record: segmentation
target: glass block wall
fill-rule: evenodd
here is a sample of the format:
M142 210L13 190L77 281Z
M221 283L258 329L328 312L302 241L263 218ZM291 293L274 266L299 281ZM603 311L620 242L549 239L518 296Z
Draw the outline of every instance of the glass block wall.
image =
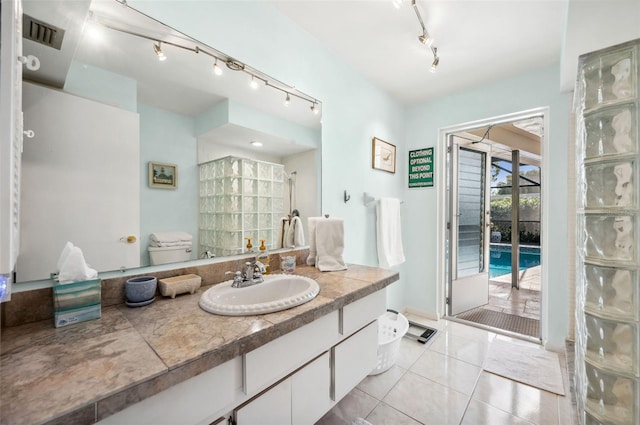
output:
M279 233L280 218L284 215L284 165L243 158L228 156L199 165L200 176L199 217L199 253L210 252L218 256L234 255L246 252L247 238L251 238L252 250L257 252L261 238L269 250L276 246L275 241Z
M638 86L640 41L631 42L581 56L575 95L577 131L576 155L578 175L577 223L578 231L576 298L576 366L575 380L580 424L640 424L640 398L639 275L640 241L638 233L640 222L638 171L640 156L638 133L640 91Z

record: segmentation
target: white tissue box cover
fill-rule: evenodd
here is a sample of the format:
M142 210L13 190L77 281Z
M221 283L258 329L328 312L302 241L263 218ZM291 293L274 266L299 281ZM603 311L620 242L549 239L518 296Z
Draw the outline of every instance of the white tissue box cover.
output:
M174 299L176 295L188 292L192 294L201 286L202 277L194 274L187 274L189 275L184 275L161 279L158 281L160 292L163 296L169 296Z

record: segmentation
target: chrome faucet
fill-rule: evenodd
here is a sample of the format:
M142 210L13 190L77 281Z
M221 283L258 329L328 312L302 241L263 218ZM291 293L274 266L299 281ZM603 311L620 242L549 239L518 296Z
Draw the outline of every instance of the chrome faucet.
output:
M226 272L226 274L234 273L233 283L232 283L231 287L236 288L241 288L251 286L260 283L264 281L262 274L266 271L266 267L260 261L254 260L254 261L245 263L245 269L244 273L239 271L235 272Z

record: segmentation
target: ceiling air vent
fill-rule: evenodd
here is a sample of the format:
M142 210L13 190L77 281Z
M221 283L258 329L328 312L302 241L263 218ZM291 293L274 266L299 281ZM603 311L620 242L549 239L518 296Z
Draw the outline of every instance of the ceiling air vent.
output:
M62 29L35 19L25 14L23 17L23 37L43 45L60 50L62 43L65 31Z

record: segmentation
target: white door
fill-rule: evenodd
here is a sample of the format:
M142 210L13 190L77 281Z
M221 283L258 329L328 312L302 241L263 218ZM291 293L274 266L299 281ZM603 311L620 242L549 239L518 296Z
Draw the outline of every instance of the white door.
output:
M490 165L491 156L490 145L483 143L474 143L469 140L454 136L450 136L451 197L450 202L450 259L449 314L454 315L488 303L490 220Z

